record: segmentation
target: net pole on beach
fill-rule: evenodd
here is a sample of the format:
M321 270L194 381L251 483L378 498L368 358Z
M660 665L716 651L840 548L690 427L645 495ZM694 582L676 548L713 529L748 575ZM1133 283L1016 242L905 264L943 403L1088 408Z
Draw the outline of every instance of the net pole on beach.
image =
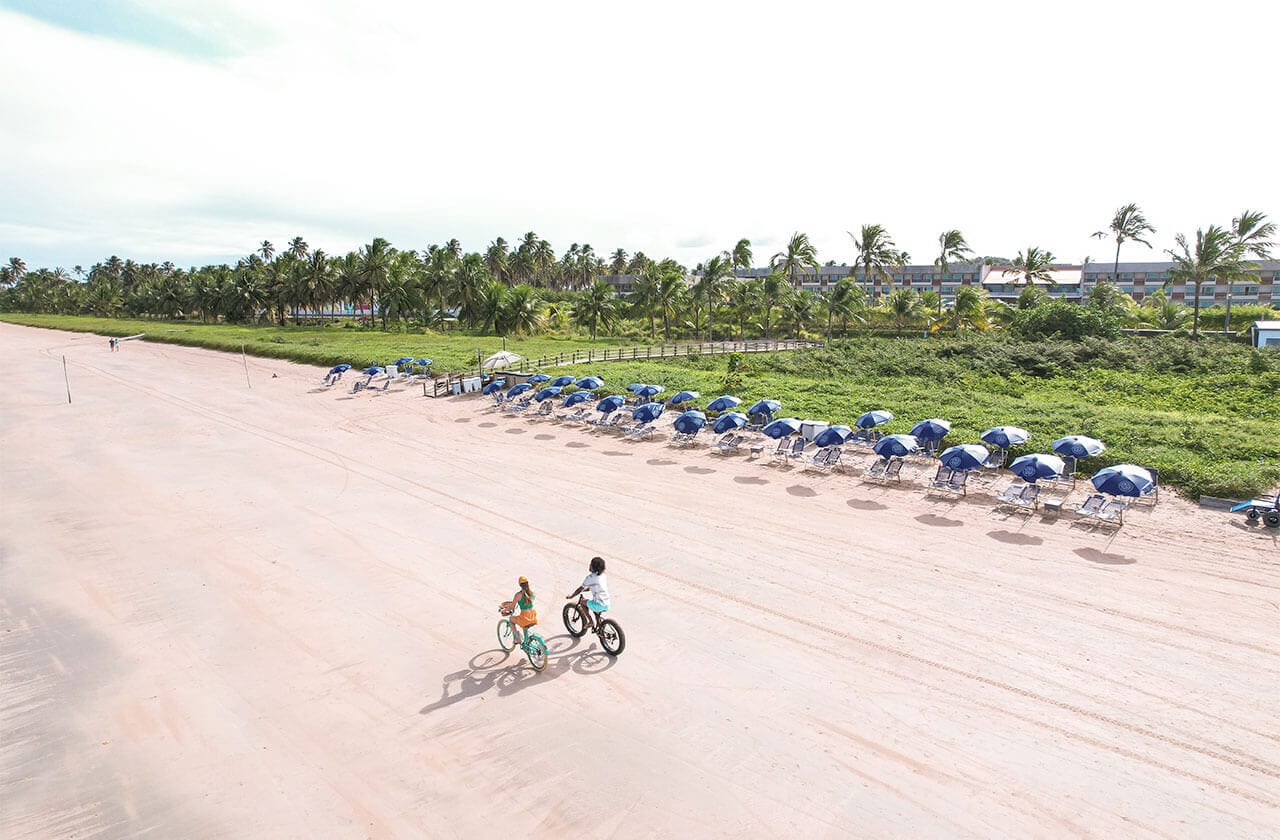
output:
M246 383L249 389L252 388L247 365L247 356L245 352L245 345L242 343L242 358L246 379Z
M62 359L64 371L64 381L66 385L68 400L68 404L72 403L71 391L70 390L66 358L63 354Z

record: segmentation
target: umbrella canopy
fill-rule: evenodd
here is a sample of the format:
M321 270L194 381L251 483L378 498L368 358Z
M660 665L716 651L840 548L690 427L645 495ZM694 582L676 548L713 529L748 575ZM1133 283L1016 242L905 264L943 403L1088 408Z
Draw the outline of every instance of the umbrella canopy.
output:
M527 381L533 384L537 384L550 381L551 377L544 373L536 373L529 377Z
M490 395L501 389L505 384L505 380L498 380L485 385L482 391L482 395Z
M489 370L508 365L521 360L523 357L513 352L507 351L500 351L481 361L481 369Z
M981 468L990 456L989 449L979 444L963 444L950 447L942 451L939 455L940 462L945 466L955 471L966 471Z
M802 421L796 418L782 418L771 422L761 428L761 433L773 439L777 439L797 433L801 429Z
M335 374L342 373L350 369L352 365L343 363L335 366L329 371L329 374Z
M1051 479L1056 478L1062 474L1065 468L1065 464L1061 458L1055 455L1037 453L1024 455L1014 460L1007 468L1026 481L1032 483L1042 479Z
M730 412L720 416L713 425L713 432L717 434L721 434L742 428L749 423L749 418L744 414L740 412Z
M539 402L559 396L563 388L559 386L550 386L542 389L535 394L535 401Z
M902 457L919 450L918 440L914 436L905 434L895 434L886 436L877 442L873 448L875 453L885 458L893 456Z
M633 413L633 418L640 423L651 423L661 416L666 407L661 403L651 402L642 405L636 408Z
M842 425L835 425L822 430L814 439L815 445L822 447L841 446L852 436L853 431L850 427Z
M643 388L646 387L645 383L640 383L636 382L638 383L633 383L626 386L625 390L632 393L636 393Z
M1095 488L1100 492L1121 496L1138 497L1150 491L1154 486L1154 480L1150 472L1145 468L1130 464L1122 464L1105 468L1094 475L1092 481Z
M586 390L596 390L604 386L604 382L599 376L588 376L578 379L575 383L576 387Z
M528 383L519 383L512 387L507 393L507 397L510 398L518 396L532 390L532 385Z
M672 404L679 404L691 401L700 398L700 392L687 390L682 390L670 398L669 401Z
M625 402L625 398L620 395L615 395L606 397L599 401L596 406L596 410L601 412L606 415L621 408Z
M1008 426L997 426L983 432L979 437L982 441L992 446L1003 449L1020 446L1026 443L1031 437L1030 433L1018 427Z
M1099 455L1105 451L1106 447L1101 441L1082 435L1072 435L1054 441L1051 446L1052 450L1059 455L1079 458Z
M910 434L920 440L940 440L948 434L951 428L950 421L938 418L932 418L918 422L911 430Z
M401 357L391 363L398 366L401 365L413 363L414 359L410 355L405 357Z
M694 434L703 428L706 424L706 417L704 413L700 411L686 411L679 415L674 422L674 427L677 432L684 434Z
M856 426L863 429L870 429L889 422L894 419L893 413L886 410L873 410L862 414L857 419L855 423Z
M571 407L591 400L594 396L588 391L584 390L580 390L568 395L564 400L562 404L563 407Z
M643 387L635 392L639 398L650 399L666 389L660 385L644 385Z
M565 387L574 384L575 378L571 376L565 375L552 380L550 384L555 387Z
M362 373L371 376L379 374L384 372L384 368L377 366L370 366L362 371Z
M429 358L417 358L414 363L421 366L429 366L433 365L433 359Z
M781 402L771 399L763 399L753 404L748 410L747 414L762 414L770 417L781 409Z
M715 399L707 405L706 410L720 412L729 411L737 407L743 401L739 398L731 395L723 395Z

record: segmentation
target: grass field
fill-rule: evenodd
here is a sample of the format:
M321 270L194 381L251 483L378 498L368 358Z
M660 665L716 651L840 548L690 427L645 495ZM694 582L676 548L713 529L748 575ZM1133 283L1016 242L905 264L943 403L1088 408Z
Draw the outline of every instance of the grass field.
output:
M1159 469L1164 484L1178 485L1185 494L1239 498L1273 490L1280 481L1280 353L1220 343L1193 344L1180 338L1102 342L1020 342L1006 337L967 339L857 339L820 350L746 356L736 360L722 356L647 362L601 362L591 367L615 392L636 381L664 385L668 395L684 387L702 392L705 401L728 391L749 402L766 396L782 401L786 415L850 424L862 411L884 407L897 416L886 430L905 433L917 420L940 416L954 423L948 442L973 442L984 429L1002 424L1026 427L1034 436L1026 451L1044 451L1052 440L1068 434L1087 434L1107 442L1108 452L1083 464L1086 470L1126 461ZM344 328L250 327L40 315L0 315L0 319L28 325L120 336L146 332L149 339L233 351L323 365L384 363L403 355L433 357L438 371L473 366L477 347L485 356L501 348L501 339L457 334L402 334ZM617 346L617 341L542 337L507 341L507 348L528 357L590 347ZM586 365L563 372L586 373Z
M243 347L251 355L329 366L345 362L361 368L373 364L385 364L403 356L433 358L437 371L475 369L477 349L485 357L504 348L502 338L461 333L402 333L334 326L316 327L219 325L137 319L122 319L33 314L2 313L0 320L27 325L120 337L144 333L147 340L237 352ZM505 348L529 359L571 350L620 346L618 340L540 336L527 338L507 338Z

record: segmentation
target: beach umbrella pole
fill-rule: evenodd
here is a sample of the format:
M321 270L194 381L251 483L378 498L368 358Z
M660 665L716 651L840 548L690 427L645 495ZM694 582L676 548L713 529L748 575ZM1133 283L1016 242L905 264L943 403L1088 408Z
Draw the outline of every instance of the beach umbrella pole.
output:
M64 381L66 385L68 400L68 404L72 404L72 400L67 369L66 358L64 354L62 357L64 372Z
M242 343L242 358L246 379L246 383L249 389L252 389L247 366L247 356L245 352L245 345Z

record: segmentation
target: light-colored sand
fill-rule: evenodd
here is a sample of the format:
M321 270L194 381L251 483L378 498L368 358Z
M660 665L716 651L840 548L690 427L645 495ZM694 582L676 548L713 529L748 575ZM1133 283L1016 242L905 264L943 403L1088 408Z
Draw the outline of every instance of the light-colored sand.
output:
M336 837L943 836L1271 837L1280 829L1280 551L1274 534L1167 497L1112 536L1055 520L998 515L981 489L960 502L927 497L918 483L880 489L852 476L826 476L480 411L478 398L428 400L414 387L362 394L319 389L316 369L250 359L251 391L238 356L133 342L111 355L105 339L0 325L0 482L0 837ZM615 610L629 646L617 661L564 634L558 610L596 552L609 558ZM546 673L495 650L496 606L523 572L532 578L553 655ZM75 403L67 406L60 361L66 353Z

